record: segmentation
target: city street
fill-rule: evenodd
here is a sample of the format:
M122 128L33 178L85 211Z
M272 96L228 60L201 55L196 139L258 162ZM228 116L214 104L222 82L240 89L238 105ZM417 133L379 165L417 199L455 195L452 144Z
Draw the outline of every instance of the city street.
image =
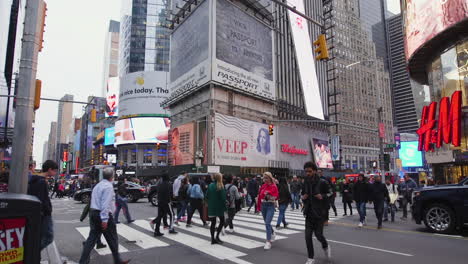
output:
M120 219L122 223L117 226L119 241L123 259L131 259L133 263L215 263L303 263L307 260L304 238L304 221L300 212L287 210L288 229L277 230L277 240L270 251L263 250L265 236L262 216L241 211L234 220L236 233L220 237L225 243L221 245L211 246L209 236L209 229L201 227L199 217L195 214L193 227L188 230L183 222L176 230L180 233L170 236L166 230L164 238L153 238L148 220L155 215L155 209L145 198L136 203L129 204L131 213L137 221L128 226L122 214ZM338 208L338 217L331 217L330 225L324 231L332 249L333 263L421 263L427 264L434 263L465 263L468 256L468 233L465 229L462 235L439 235L426 232L423 226L419 226L410 221L403 222L398 218L398 222L384 224L384 230L377 230L373 210L368 208L368 225L361 229L357 227L357 215L344 217L342 208ZM55 228L55 241L62 256L77 262L82 251L82 243L88 235L88 218L82 223L78 220L84 205L75 201L64 198L65 199L53 199ZM91 263L113 263L110 251L106 249L94 250L91 256ZM328 263L316 239L314 243L316 251L316 263Z

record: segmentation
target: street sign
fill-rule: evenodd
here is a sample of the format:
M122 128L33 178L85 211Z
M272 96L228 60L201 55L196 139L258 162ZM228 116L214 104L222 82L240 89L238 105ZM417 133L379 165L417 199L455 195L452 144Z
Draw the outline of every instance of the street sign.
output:
M336 161L340 160L340 137L337 135L335 135L331 137L331 147L332 161Z
M386 148L396 148L396 144L388 144L387 143Z
M384 152L394 152L394 148L384 148Z

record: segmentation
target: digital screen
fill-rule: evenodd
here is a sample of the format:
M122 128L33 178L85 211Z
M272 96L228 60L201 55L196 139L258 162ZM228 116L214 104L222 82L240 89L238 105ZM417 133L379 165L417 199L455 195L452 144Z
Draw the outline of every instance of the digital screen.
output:
M405 167L421 167L423 166L422 157L422 152L418 150L418 142L416 141L410 141L408 142L401 142L401 147L399 151L399 156L402 161L402 166Z
M104 145L106 146L110 145L114 145L115 139L115 127L110 127L112 128L106 128L105 131Z
M329 145L328 140L325 140L313 138L312 141L313 147L313 151L316 164L318 168L333 168L332 157L332 156Z
M108 117L117 117L118 115L119 92L120 86L120 81L118 77L112 77L107 80L106 104L106 111L105 116Z
M168 132L170 128L170 121L168 118L152 117L141 117L137 118L131 118L119 120L115 123L115 145L124 144L147 143L167 143L168 139Z

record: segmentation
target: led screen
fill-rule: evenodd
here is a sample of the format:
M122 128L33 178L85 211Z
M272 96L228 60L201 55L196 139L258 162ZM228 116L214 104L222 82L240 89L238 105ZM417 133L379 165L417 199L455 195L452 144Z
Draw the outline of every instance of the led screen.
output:
M401 147L399 151L399 156L402 161L402 166L405 167L422 167L423 165L422 158L422 154L418 149L418 142L416 141L410 141L408 142L401 142Z
M167 143L168 139L168 132L170 128L170 121L168 118L150 117L142 117L138 118L131 118L119 120L115 123L115 145L123 144L146 143Z
M112 128L107 128L106 127L105 132L104 146L113 145L115 141L115 127L110 127Z

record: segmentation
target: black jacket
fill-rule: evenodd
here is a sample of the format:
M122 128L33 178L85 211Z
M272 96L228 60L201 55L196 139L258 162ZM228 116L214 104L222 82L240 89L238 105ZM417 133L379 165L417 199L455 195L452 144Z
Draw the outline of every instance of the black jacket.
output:
M329 205L327 195L329 192L329 186L327 182L317 177L306 177L303 186L302 191L302 195L308 194L308 198L305 200L303 200L304 204L304 215L306 215L308 219L311 219L315 221L321 221L326 219L326 214L328 214L328 209ZM317 193L322 195L322 199L320 200L314 197Z
M302 186L301 182L297 181L291 181L290 184L291 193L300 193L302 188Z
M47 216L51 216L52 211L52 207L48 191L48 186L45 180L45 176L36 175L32 175L31 179L28 184L28 192L26 192L30 195L36 196L41 202L41 211L42 215Z
M373 201L388 201L390 200L388 190L385 184L381 182L377 183L376 181L374 184L370 185L370 199Z
M250 180L247 186L247 191L251 196L255 196L255 198L258 194L259 187L257 181L258 180L253 179L251 180Z
M365 182L362 182L358 181L358 182L354 184L353 193L355 202L368 202L369 200L369 184Z
M158 203L162 204L166 204L170 203L171 199L173 195L173 190L172 185L170 182L166 181L163 181L159 184L158 189Z
M279 184L278 188L279 192L279 196L278 203L281 204L288 204L292 201L291 197L291 193L290 192L287 184Z
M124 198L125 196L126 198L127 193L127 189L124 182L123 181L119 181L118 183L117 192L118 195Z
M348 183L344 183L342 186L341 190L342 198L342 202L344 203L348 203L353 202L353 190L352 186ZM344 191L348 190L347 191L347 192Z

